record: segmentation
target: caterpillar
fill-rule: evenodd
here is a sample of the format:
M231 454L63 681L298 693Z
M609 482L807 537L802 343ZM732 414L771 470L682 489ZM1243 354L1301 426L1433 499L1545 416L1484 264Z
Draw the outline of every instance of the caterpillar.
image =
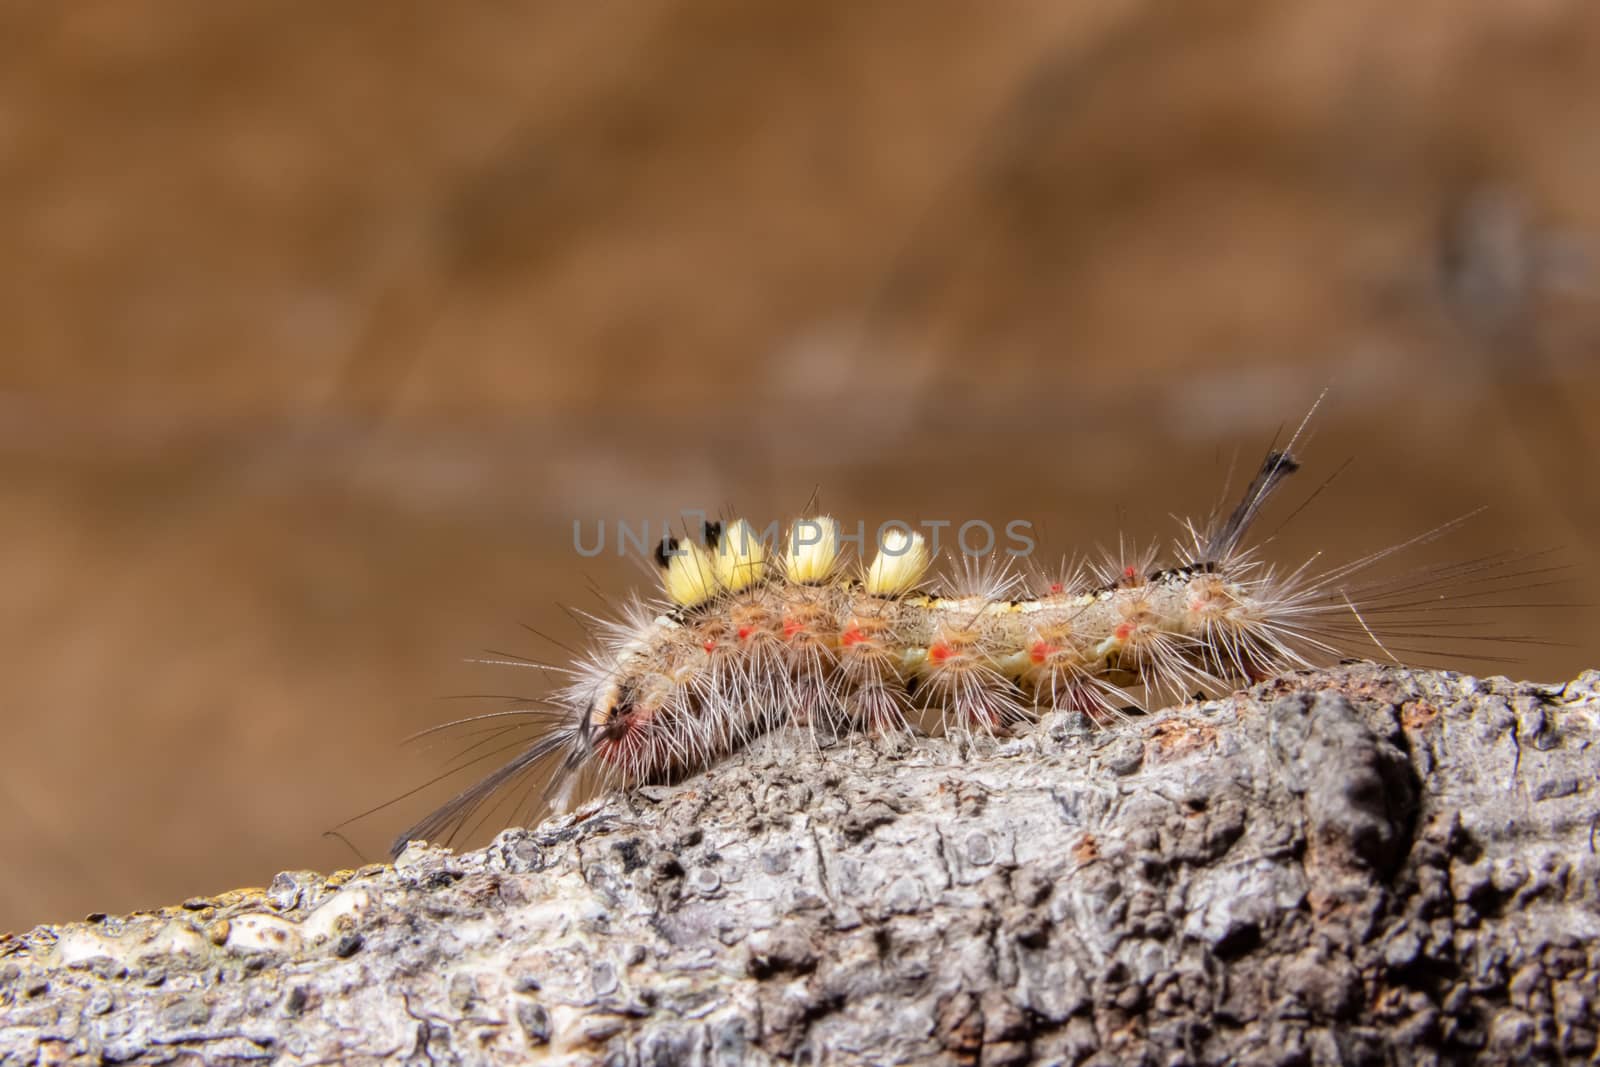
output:
M412 840L447 841L513 787L544 774L540 802L565 811L581 778L594 778L601 790L669 780L700 770L783 726L804 734L889 733L935 726L949 733L1002 735L1051 711L1073 710L1102 725L1137 709L1136 690L1149 702L1183 699L1342 659L1359 645L1391 658L1420 651L1402 642L1440 637L1439 611L1526 577L1510 554L1413 571L1397 579L1367 579L1365 572L1382 560L1441 534L1462 519L1348 563L1317 571L1315 558L1286 569L1245 542L1264 506L1300 465L1292 450L1306 428L1304 420L1285 448L1269 450L1235 507L1200 523L1187 521L1167 552L1120 550L1051 574L1020 568L1003 555L958 556L944 577L932 577L934 556L923 534L895 526L881 534L874 553L851 560L836 520L826 515L796 520L781 538L743 519L707 524L692 537L663 539L655 553L660 593L632 596L612 616L581 615L593 638L591 650L565 666L507 657L488 661L557 672L566 679L547 699L438 726L424 734L469 725L487 732L464 755L485 760L502 750L480 751L532 722L539 733L505 762L397 836L390 850L396 856Z

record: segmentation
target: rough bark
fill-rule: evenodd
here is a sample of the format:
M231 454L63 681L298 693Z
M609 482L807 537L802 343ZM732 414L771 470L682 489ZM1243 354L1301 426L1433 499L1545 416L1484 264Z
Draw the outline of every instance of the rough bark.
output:
M0 1061L556 1063L1353 1063L1592 1059L1600 1004L1600 862L1596 854L1600 672L1552 687L1361 665L1279 678L1240 695L1100 728L1061 713L1012 741L856 741L815 750L777 738L677 786L639 790L462 855L414 845L397 864L338 874L283 873L268 888L191 901L165 912L47 927L0 939Z

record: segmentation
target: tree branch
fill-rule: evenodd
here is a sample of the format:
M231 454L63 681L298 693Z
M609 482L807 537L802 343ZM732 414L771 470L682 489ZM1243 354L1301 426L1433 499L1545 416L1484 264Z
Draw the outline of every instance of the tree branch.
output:
M396 864L337 874L284 873L270 886L122 919L104 917L0 938L0 1062L439 1063L1001 1063L1506 1061L1595 1056L1600 966L1600 866L1596 798L1600 672L1556 688L1361 664L1276 679L1237 696L1101 728L1059 713L1016 740L844 741L821 751L778 737L677 786L639 789L461 856L415 845Z

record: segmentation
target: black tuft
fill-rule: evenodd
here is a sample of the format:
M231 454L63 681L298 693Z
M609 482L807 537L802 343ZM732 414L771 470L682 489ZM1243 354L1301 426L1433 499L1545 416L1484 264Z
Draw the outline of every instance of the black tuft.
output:
M1272 449L1267 455L1259 471L1248 487L1242 500L1208 542L1202 561L1213 564L1225 559L1235 551L1265 502L1285 479L1299 469L1299 463L1287 452Z
M723 532L723 524L719 521L709 521L703 524L702 535L702 543L709 549L716 549Z
M1299 462L1288 452L1274 450L1269 452L1262 466L1260 474L1262 477L1281 476L1296 473L1300 468Z
M670 558L676 554L679 546L678 539L669 536L664 538L657 548L655 554L655 559L660 567L665 568L669 565Z

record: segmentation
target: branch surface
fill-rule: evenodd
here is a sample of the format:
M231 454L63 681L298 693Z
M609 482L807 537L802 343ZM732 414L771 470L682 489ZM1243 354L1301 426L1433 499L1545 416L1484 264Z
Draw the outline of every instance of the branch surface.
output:
M462 855L414 844L397 862L333 875L286 871L270 885L122 918L103 917L0 937L0 1063L288 1063L930 1064L1249 1062L1293 1064L1544 1060L1595 1057L1600 994L1600 859L1596 853L1600 671L1556 687L1360 664L1281 677L1238 695L1101 728L1059 712L1015 740L843 741L822 750L779 736L674 787L641 788Z

